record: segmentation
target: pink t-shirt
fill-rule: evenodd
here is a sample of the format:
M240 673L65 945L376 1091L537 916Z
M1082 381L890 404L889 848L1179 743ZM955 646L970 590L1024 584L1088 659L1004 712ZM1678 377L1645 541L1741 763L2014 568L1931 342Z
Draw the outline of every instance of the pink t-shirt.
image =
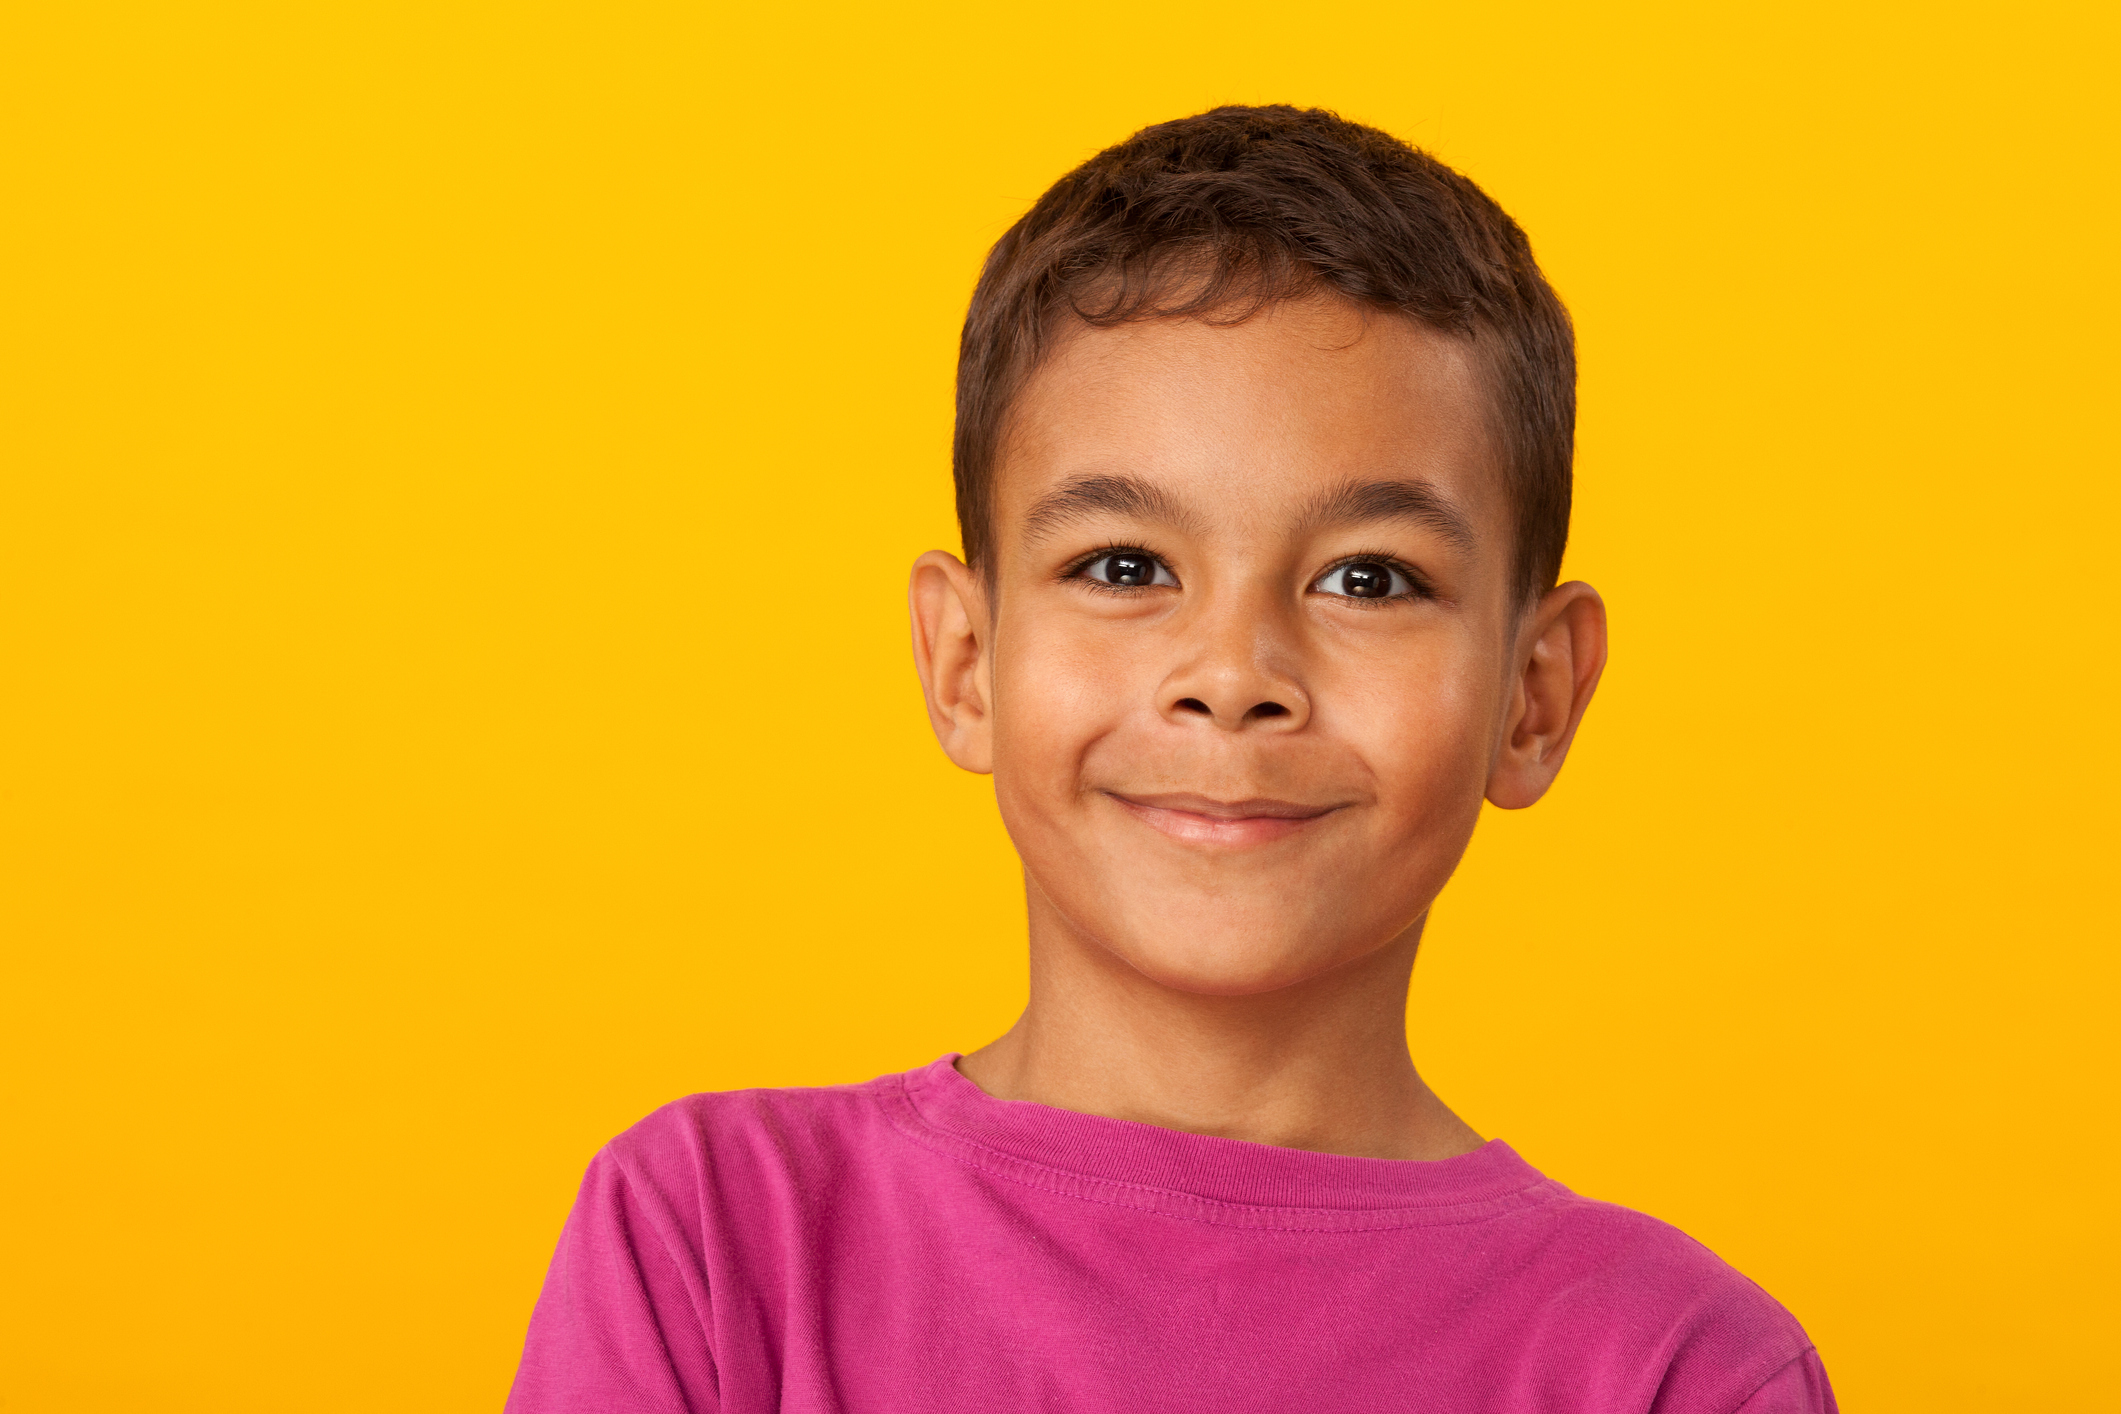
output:
M1031 1411L1490 1411L1494 1414L1810 1414L1835 1408L1822 1367L1798 1323L1758 1287L1679 1231L1637 1213L1570 1194L1496 1140L1465 1156L1429 1163L1334 1156L1185 1133L986 1096L945 1059L857 1086L701 1094L658 1110L597 1155L558 1245L508 1406L512 1414Z

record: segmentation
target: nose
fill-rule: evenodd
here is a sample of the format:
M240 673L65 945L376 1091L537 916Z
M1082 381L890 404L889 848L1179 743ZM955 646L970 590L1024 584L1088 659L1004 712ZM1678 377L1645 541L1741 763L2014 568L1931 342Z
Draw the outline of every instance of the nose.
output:
M1309 696L1292 670L1294 655L1283 641L1272 613L1254 614L1237 611L1183 627L1179 661L1159 686L1159 707L1164 718L1180 724L1199 722L1230 730L1298 731L1306 724L1311 708Z

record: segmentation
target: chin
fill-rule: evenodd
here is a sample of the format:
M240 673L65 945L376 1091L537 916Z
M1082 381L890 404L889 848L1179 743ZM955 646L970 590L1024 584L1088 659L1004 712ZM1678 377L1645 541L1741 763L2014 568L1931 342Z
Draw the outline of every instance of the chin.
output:
M1142 975L1165 988L1206 996L1245 996L1266 994L1297 986L1366 955L1390 941L1390 937L1337 937L1338 929L1291 928L1285 916L1266 928L1231 918L1194 917L1159 919L1149 926L1121 924L1106 933L1106 948Z
M1236 959L1197 957L1144 956L1137 954L1122 954L1123 959L1149 980L1170 990L1206 997L1241 997L1271 994L1297 985L1325 971L1273 958L1250 966Z

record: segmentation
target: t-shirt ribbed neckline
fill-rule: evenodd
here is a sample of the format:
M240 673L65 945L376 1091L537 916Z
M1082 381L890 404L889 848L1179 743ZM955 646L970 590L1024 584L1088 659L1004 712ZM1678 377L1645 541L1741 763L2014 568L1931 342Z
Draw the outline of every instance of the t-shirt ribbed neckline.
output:
M1229 1226L1267 1229L1352 1231L1477 1221L1553 1201L1567 1194L1497 1139L1468 1154L1435 1161L1394 1160L1327 1154L1204 1135L989 1096L956 1069L956 1052L920 1069L883 1079L878 1091L894 1123L915 1142L994 1176L1066 1196Z

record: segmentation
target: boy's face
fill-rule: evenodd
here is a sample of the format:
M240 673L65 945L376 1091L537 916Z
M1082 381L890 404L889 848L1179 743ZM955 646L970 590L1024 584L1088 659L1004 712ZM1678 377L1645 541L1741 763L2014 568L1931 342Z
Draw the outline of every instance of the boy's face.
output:
M1324 298L1280 303L1233 327L1166 319L1077 333L1040 368L1016 404L997 475L991 588L948 556L925 556L914 577L916 643L939 735L960 765L993 772L1002 813L1027 870L1034 911L1166 985L1204 994L1249 994L1289 986L1371 953L1418 925L1468 843L1484 793L1505 805L1530 804L1553 778L1603 659L1603 616L1587 586L1566 586L1522 612L1510 585L1512 529L1484 394L1468 349L1413 322Z

